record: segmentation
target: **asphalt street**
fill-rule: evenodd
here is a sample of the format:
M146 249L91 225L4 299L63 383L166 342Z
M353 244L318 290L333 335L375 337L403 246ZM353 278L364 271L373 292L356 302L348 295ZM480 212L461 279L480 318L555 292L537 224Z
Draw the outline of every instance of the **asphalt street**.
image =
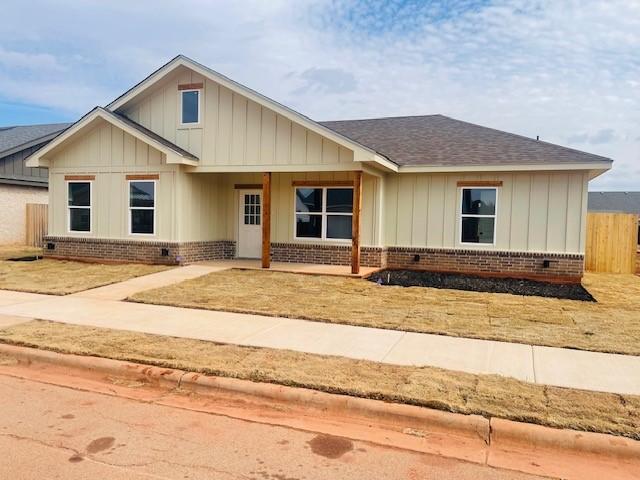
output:
M0 375L0 449L3 453L0 465L0 479L60 479L71 480L103 478L113 480L161 479L272 480L400 479L519 480L541 478L451 459L374 445L345 438L256 423L220 416L83 391Z

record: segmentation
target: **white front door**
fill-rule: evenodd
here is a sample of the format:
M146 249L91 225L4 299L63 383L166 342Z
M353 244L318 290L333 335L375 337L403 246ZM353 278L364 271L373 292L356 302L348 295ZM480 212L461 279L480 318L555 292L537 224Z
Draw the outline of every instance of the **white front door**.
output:
M239 190L239 202L238 241L237 256L240 258L261 258L262 231L261 229L262 211L261 198L262 194L261 190Z

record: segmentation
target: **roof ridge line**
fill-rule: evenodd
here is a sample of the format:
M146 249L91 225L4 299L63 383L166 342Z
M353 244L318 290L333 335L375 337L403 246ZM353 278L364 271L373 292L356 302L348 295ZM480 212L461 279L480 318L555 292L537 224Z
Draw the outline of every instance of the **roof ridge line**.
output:
M447 118L451 118L441 114L425 114L423 115L407 115L393 116L379 117L363 118L353 119L331 120L327 120L317 121L321 124L327 123L348 122L366 121L377 120L396 119L411 118L415 118L434 117L439 116Z
M474 127L491 130L503 134L509 135L514 137L532 142L545 144L552 147L559 148L578 153L613 161L610 157L599 155L558 144L553 143L542 140L536 139L519 134L486 126L455 118L442 115L445 116L444 117L454 121L466 124Z

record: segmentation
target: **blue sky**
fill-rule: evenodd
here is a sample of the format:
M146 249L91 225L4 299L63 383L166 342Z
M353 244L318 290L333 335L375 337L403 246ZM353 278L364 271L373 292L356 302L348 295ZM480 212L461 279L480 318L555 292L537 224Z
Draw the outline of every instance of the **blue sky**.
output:
M529 136L614 158L614 170L592 182L591 189L640 190L640 0L475 0L425 1L313 0L217 1L195 0L169 1L34 0L29 2L4 0L0 25L0 125L72 121L93 107L107 103L180 52L317 120L437 113Z

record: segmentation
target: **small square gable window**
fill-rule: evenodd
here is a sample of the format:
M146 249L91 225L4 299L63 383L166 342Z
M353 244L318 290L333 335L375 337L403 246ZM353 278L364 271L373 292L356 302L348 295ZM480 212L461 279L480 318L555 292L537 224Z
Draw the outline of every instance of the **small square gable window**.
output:
M195 89L193 90L183 90L180 92L181 96L181 122L183 125L196 124L200 123L200 90Z

